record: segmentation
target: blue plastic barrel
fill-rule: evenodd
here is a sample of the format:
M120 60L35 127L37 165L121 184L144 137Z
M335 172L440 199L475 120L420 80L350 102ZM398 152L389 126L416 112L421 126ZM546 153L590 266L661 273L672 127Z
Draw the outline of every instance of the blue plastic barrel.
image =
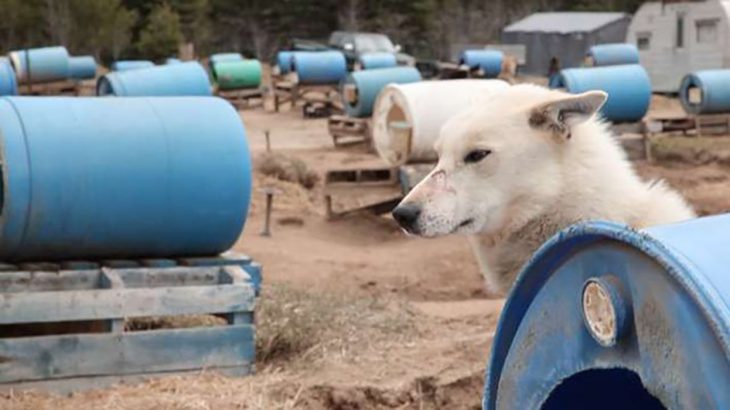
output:
M69 55L65 47L59 46L38 48L25 50L11 51L8 55L12 63L15 70L18 83L22 84L28 82L28 69L27 64L30 63L30 80L34 83L52 82L65 80L69 78Z
M637 64L599 67L562 69L558 81L554 84L555 88L565 88L569 92L576 94L592 90L602 90L608 93L608 98L601 110L602 115L609 121L618 123L623 122L632 122L641 120L648 110L651 99L651 82L645 69Z
M347 74L347 66L345 57L343 53L339 51L298 51L293 54L292 70L297 73L299 83L313 85L337 84L345 78Z
M652 409L656 408L709 409L727 408L730 398L730 278L727 271L730 264L730 213L637 231L615 223L595 222L576 225L558 234L541 247L520 274L501 314L487 372L483 409L568 409L581 408Z
M634 44L622 43L614 43L612 44L604 44L591 46L586 56L592 59L593 66L604 66L630 64L639 64L639 53L637 48Z
M477 50L466 50L461 53L460 58L460 65L466 65L472 69L480 69L483 71L486 78L497 78L501 72L504 56L501 51L495 50L475 49Z
M69 78L78 80L85 79L92 79L96 77L97 64L93 56L74 56L69 58Z
M154 67L155 65L152 61L146 60L120 60L112 63L111 67L110 67L112 71L126 71Z
M3 149L2 208L0 222L0 261L96 258L125 258L215 255L230 248L240 235L246 216L251 192L251 166L244 127L236 110L223 99L208 97L124 98L68 97L0 97L0 135Z
M178 64L183 62L180 59L172 57L170 57L165 60L165 64Z
M276 63L280 74L287 74L291 71L292 65L293 51L279 51L276 56Z
M679 94L681 104L685 111L692 114L700 114L725 113L730 112L730 70L726 69L719 69L715 70L707 70L699 71L686 75L681 82ZM690 101L690 88L698 89L700 101Z
M403 84L417 82L422 80L420 73L415 67L395 67L393 68L385 68L352 72L342 84L342 90L340 94L343 96L343 102L347 115L351 117L367 117L371 115L375 101L379 93L386 85L394 83L399 84ZM357 92L353 95L357 98L351 102L348 98L348 93L344 91L348 87L354 87Z
M112 95L117 96L210 96L212 92L209 78L204 68L198 62L186 62L180 64L162 65L149 68L108 73L100 78L97 83L97 95L102 96Z
M17 83L15 73L8 58L0 57L0 96L11 95L17 95Z
M382 68L397 67L397 60L395 54L391 53L383 52L372 52L370 53L364 53L359 56L358 61L362 69L373 69Z

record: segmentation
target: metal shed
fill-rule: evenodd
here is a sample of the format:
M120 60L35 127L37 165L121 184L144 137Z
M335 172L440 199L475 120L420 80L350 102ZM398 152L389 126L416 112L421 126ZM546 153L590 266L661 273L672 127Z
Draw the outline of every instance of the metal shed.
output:
M730 1L708 0L707 1L677 2L645 2L636 13L629 27L626 41L638 45L641 64L648 70L653 86L653 91L673 93L678 91L683 77L693 71L707 69L730 68Z
M623 42L625 38L630 19L629 15L622 13L596 12L545 12L533 14L504 28L501 35L501 43L506 44L524 44L527 49L526 64L522 67L523 73L537 75L546 75L551 66L551 61L554 57L562 68L575 67L581 64L589 47L595 44L618 42Z

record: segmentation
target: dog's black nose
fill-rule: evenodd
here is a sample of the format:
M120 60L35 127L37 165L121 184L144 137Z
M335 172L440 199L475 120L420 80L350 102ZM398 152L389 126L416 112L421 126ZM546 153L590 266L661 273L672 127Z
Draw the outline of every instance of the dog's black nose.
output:
M397 222L405 229L411 232L415 232L416 224L419 216L421 212L421 207L414 203L407 203L398 205L393 211L392 215Z

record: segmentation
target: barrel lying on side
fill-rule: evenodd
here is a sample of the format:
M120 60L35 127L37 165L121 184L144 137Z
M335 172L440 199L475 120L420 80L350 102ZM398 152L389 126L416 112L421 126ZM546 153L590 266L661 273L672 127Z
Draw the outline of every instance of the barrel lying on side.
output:
M0 96L14 95L18 95L16 76L9 59L0 56Z
M640 121L647 112L651 99L651 85L649 77L645 69L637 64L598 67L565 69L561 71L557 82L552 85L556 88L565 88L568 92L576 94L592 90L602 90L608 93L608 98L601 110L602 115L609 121L618 123Z
M155 65L152 61L146 60L120 60L112 63L111 67L110 67L112 71L125 71L146 68L154 67Z
M69 58L69 78L76 80L89 79L94 79L96 76L97 66L96 61L93 56L74 56Z
M276 65L278 68L279 74L287 74L291 72L293 59L293 52L284 50L277 52L276 57Z
M679 93L680 101L685 111L691 114L702 114L725 113L730 112L730 70L724 69L708 70L699 71L686 75L681 82Z
M344 54L339 51L298 51L293 54L292 61L292 71L296 72L298 84L315 85L337 84L345 78L347 74L347 66Z
M586 54L588 66L604 66L630 64L639 64L639 53L637 48L634 44L622 43L614 43L610 44L593 45Z
M501 72L504 55L501 51L495 50L466 50L461 53L459 64L468 66L471 69L478 69L482 70L486 78L497 78Z
M102 96L208 96L212 94L209 78L204 68L198 62L186 62L180 64L162 65L149 68L108 73L100 78L97 83L97 95Z
M252 88L257 88L261 85L262 77L262 68L261 63L257 60L251 59L249 60L244 60L221 62L215 64L212 71L213 77L221 90L243 89Z
M614 223L594 222L576 225L558 234L541 247L520 274L503 309L494 340L486 378L483 406L484 410L505 409L714 409L725 408L730 401L730 282L727 271L730 261L727 245L730 240L730 214L637 231Z
M0 261L53 260L75 258L130 258L214 255L226 250L235 242L242 230L250 199L251 171L245 131L236 110L223 99L207 97L129 98L63 97L5 97L0 99L0 137L2 141L2 212L0 216Z
M373 143L380 158L390 165L397 165L411 161L431 161L437 158L433 146L439 136L441 128L447 120L457 113L478 103L481 99L490 97L496 93L507 88L509 84L502 80L467 79L461 80L426 81L407 84L389 84L380 92L373 108L372 121Z
M371 115L373 110L373 106L380 91L388 84L403 84L421 81L421 76L418 70L413 67L394 67L369 70L364 70L351 73L342 84L342 93L345 110L348 116L355 117L367 117Z
M396 57L394 53L380 52L362 53L358 58L358 62L362 70L367 70L372 69L396 67L398 65Z
M244 59L243 55L239 53L235 52L228 52L226 53L219 53L209 56L208 61L209 66L212 70L215 64L223 62L240 61Z
M24 50L12 51L8 54L16 73L17 81L20 84L25 84L29 80L34 83L40 83L67 80L69 77L69 54L65 47L59 46L47 47ZM30 63L30 70L28 70L28 63Z

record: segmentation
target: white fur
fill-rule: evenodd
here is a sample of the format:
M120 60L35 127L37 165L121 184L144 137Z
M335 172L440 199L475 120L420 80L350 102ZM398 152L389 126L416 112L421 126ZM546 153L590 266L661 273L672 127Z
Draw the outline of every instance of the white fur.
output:
M694 218L693 211L679 194L660 182L643 183L632 168L620 146L604 125L592 114L606 96L599 92L587 93L576 98L592 108L584 117L559 118L567 125L562 130L530 124L531 115L542 108L563 101L571 101L577 97L531 85L517 85L499 93L482 105L456 115L446 123L436 144L439 160L435 168L402 202L420 204L421 211L415 232L422 236L431 237L453 233L468 233L489 291L501 295L509 289L520 267L543 242L559 230L579 221L600 219L621 222L636 228ZM490 150L491 154L478 163L465 163L464 156L474 149Z

